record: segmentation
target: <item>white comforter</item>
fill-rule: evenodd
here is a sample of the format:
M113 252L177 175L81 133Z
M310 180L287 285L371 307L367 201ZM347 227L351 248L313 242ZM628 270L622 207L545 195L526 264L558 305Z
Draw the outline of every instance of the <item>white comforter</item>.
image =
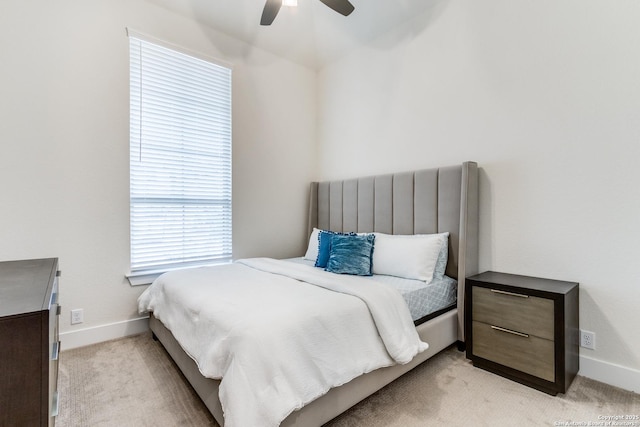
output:
M403 298L396 290L384 284L352 276L337 275L304 265L265 258L240 260L234 264L172 272L162 275L138 299L140 313L151 311L171 331L182 347L197 363L200 371L205 377L221 379L219 394L224 413L226 427L263 426L276 426L292 412L326 393L330 388L341 385L364 373L396 363L406 363L429 346L420 341Z

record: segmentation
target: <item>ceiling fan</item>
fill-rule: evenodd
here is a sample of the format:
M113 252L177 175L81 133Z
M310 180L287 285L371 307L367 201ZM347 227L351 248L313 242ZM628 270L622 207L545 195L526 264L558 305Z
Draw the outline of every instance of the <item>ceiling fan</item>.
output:
M261 18L260 25L266 26L271 25L282 6L283 0L267 0ZM319 0L324 4L335 11L347 17L356 8L347 0Z

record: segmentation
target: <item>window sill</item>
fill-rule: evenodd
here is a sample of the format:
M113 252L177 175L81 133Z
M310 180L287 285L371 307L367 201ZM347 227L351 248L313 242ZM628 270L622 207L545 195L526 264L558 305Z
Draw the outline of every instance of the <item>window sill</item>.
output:
M149 285L159 276L165 272L158 272L156 273L133 273L124 276L128 279L131 286L138 286Z
M125 276L128 280L131 286L140 286L149 285L158 277L166 272L171 271L181 270L194 268L211 266L229 264L234 261L228 260L209 264L205 264L194 266L183 267L159 271L152 271L131 273Z

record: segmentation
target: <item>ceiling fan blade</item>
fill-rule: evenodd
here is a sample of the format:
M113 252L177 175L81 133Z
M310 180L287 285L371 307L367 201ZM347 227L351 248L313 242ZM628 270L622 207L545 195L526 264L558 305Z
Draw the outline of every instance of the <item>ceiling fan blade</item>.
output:
M266 26L271 25L278 13L282 5L282 0L267 0L261 18L260 25Z
M345 16L347 16L353 12L355 8L348 0L319 0L324 4L335 11Z

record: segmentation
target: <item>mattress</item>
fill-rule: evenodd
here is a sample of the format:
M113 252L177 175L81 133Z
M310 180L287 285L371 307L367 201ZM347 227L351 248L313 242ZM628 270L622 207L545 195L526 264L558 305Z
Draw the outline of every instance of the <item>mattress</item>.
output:
M383 275L374 275L365 278L370 280L384 283L393 287L400 292L408 306L412 318L414 322L418 321L433 313L451 306L455 304L457 299L457 281L451 277L445 276L439 279L434 279L428 285L423 281ZM287 261L313 266L315 262L301 257L288 259Z

